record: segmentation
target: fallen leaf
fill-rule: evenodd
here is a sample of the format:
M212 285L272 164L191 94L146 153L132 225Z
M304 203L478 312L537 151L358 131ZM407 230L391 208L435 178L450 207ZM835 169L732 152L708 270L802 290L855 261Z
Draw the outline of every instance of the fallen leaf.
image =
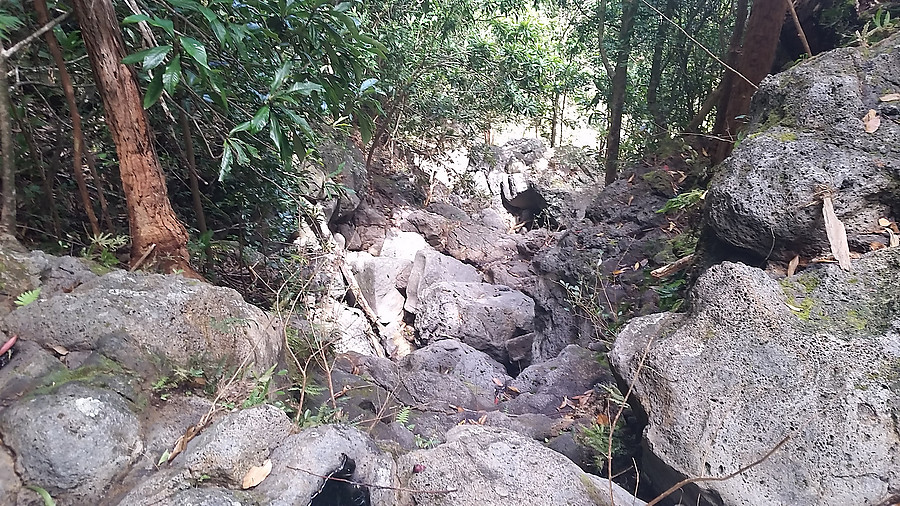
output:
M497 386L500 387L502 387L504 383L499 379L495 377L496 378L492 378L493 383Z
M787 277L789 277L793 276L796 271L796 269L799 264L799 255L795 255L795 257L791 259L791 260L788 265L787 272Z
M613 271L612 274L617 276L625 272L623 269L620 269Z
M630 206L634 198L634 196L632 195L630 195L627 204L627 206Z
M266 459L262 466L254 466L249 469L242 479L242 489L252 488L260 483L271 473L272 467L272 463L270 459Z
M871 242L870 243L870 251L874 251L885 248L886 247L883 243L875 241Z
M873 133L878 130L881 120L877 113L874 109L870 109L866 115L864 116L862 120L865 126L865 131L868 133Z
M889 242L889 247L896 247L900 246L900 234L897 234L889 228L885 230L889 231L888 232L890 237Z
M608 426L609 424L609 418L606 414L601 413L596 416L596 423L599 425L604 426Z
M880 97L879 99L881 102L885 102L896 101L900 100L900 93L890 93L892 94L887 94Z
M850 254L846 231L844 224L839 220L835 214L832 200L830 196L823 197L823 214L825 222L826 233L828 238L832 254L838 262L841 268L846 271L850 271Z
M632 183L634 179L635 175L636 174L632 174L627 181L628 183Z
M804 310L803 308L793 305L789 303L785 303L789 309L790 309L795 312L803 312Z
M47 344L47 347L51 349L53 351L58 355L60 356L64 356L68 354L70 350L68 350L62 346L53 344Z
M636 262L634 265L633 270L637 271L638 270L640 269L641 265L641 263L640 262Z
M884 227L888 227L891 223L890 221L885 218L879 218L878 222L879 226Z

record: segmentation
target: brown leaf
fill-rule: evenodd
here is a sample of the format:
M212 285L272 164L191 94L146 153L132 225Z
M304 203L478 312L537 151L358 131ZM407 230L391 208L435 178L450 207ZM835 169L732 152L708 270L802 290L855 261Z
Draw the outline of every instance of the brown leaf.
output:
M887 228L888 233L890 237L889 242L889 247L896 247L900 246L900 235L896 234L894 231L889 228Z
M845 227L835 214L832 200L830 196L826 196L823 200L823 213L825 224L826 232L830 245L831 252L843 270L850 271L850 255L848 242Z
M491 379L495 385L499 387L502 387L504 383L498 378L495 377Z
M879 218L878 222L879 226L884 227L888 227L891 223L890 221L885 218L881 217L883 218Z
M788 265L787 272L787 277L789 277L793 276L796 271L796 269L799 264L799 255L795 255L795 257L791 259L791 260Z
M47 344L47 347L54 351L57 355L61 356L65 356L70 352L64 347L59 345L51 344Z
M885 248L886 247L883 243L875 241L871 241L873 242L870 242L870 251L874 251Z
M601 426L608 426L610 422L609 418L606 414L601 413L596 416L596 423Z
M878 99L882 102L887 102L896 101L900 100L900 93L891 93L882 96Z
M879 129L881 121L879 114L873 109L870 109L866 115L864 116L862 120L865 126L865 131L868 133L873 133Z
M252 488L260 483L271 473L272 467L272 463L270 459L266 459L262 466L254 466L249 469L242 479L242 489Z

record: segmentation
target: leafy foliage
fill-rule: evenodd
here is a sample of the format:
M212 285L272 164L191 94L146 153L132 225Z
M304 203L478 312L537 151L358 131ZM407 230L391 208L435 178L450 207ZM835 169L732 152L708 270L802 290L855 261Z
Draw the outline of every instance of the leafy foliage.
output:
M41 288L37 288L22 293L15 299L14 304L19 307L23 307L28 305L38 300L41 292Z

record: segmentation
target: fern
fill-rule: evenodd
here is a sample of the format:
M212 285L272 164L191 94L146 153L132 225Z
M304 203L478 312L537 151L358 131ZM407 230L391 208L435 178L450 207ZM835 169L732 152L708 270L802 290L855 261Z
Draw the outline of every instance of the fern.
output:
M16 306L23 307L33 302L34 302L38 299L41 292L41 288L36 288L36 289L24 292L17 297L14 302Z
M409 406L403 406L396 415L395 418L396 422L397 422L404 426L408 425L411 409Z

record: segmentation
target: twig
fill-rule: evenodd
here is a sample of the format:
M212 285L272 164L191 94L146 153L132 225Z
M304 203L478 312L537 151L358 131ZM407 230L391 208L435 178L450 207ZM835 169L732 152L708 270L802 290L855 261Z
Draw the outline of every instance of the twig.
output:
M672 263L669 264L651 271L651 276L658 279L668 276L685 268L693 262L694 258L694 254L692 253L681 258Z
M155 249L157 243L152 243L145 253L139 258L137 262L135 262L129 270L129 272L133 272L138 269L147 258Z
M784 0L786 1L794 23L797 30L798 35L806 52L809 57L813 56L806 36L799 19L794 5L792 0Z
M71 15L71 12L67 12L58 16L24 39L7 49L0 51L0 58L7 59L25 46L48 31Z
M758 86L751 81L746 77L723 61L692 36L679 25L666 16L654 6L647 2L647 0L641 0L642 2L653 10L665 20L680 30L683 34L707 53L716 61L751 85L754 90L758 89Z
M766 460L785 444L794 435L791 433L786 436L780 441L764 455L756 461L744 466L730 474L723 477L712 477L708 476L685 479L677 483L660 495L648 502L646 506L653 506L657 504L665 498L684 486L693 483L709 481L718 482L725 481L735 477L743 473L760 464Z
M397 487L381 485L368 484L330 476L321 475L301 468L290 466L285 466L289 469L303 472L322 479L336 481L369 488L385 490L391 490L410 493L433 494L445 494L455 492L459 489L454 488L450 489L431 490L427 489L414 489L402 487Z

